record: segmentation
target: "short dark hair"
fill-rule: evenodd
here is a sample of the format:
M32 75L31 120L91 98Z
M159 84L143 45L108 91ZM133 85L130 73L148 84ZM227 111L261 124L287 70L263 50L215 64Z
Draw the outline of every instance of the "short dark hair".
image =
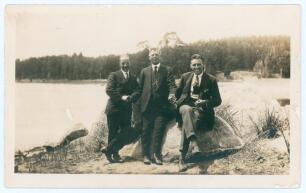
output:
M191 56L191 60L195 59L199 59L202 60L202 58L200 54L194 54Z

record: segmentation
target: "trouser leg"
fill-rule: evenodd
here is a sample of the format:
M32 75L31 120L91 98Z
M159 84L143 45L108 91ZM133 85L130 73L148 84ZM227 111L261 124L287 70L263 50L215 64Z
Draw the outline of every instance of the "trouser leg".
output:
M188 105L184 105L180 107L179 111L182 117L183 124L182 125L182 130L180 147L180 151L184 156L187 153L190 141L191 138L195 138L196 136L195 134L197 122L199 118L200 114L196 109Z
M190 137L195 135L196 125L196 123L198 118L198 114L194 113L194 108L188 105L184 105L180 107L179 111L182 117L183 125L182 123L182 128L184 131L187 138L188 139Z
M131 112L127 110L127 111L122 112L119 119L119 127L120 129L115 138L111 141L113 151L118 154L118 153L123 147L129 143L130 134L131 128Z
M107 149L110 150L112 149L112 146L113 142L112 142L116 137L119 129L120 121L118 118L119 116L120 118L119 114L115 113L111 114L108 114L107 116L108 132L108 142Z
M189 145L189 141L186 136L185 132L182 128L181 138L180 145L180 150L181 154L183 157L184 159L188 151Z
M150 157L151 138L152 134L152 130L154 117L152 117L152 115L148 113L144 113L142 117L143 127L141 128L143 128L141 136L142 150L144 156Z
M154 121L153 136L152 142L153 144L153 153L154 153L159 156L161 155L161 151L163 139L165 133L166 123L166 118L163 116L160 115L156 116L156 117Z

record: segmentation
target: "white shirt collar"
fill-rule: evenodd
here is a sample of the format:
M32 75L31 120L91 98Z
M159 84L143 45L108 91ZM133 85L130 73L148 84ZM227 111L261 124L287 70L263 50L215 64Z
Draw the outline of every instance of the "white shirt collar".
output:
M157 70L159 70L160 64L159 62L157 65L155 65L151 64L153 71L155 67L156 66L157 66Z
M204 72L202 72L202 73L198 75L199 79L201 80L202 77ZM195 72L193 77L194 79L196 75Z
M128 78L125 76L127 76L128 73L129 75L129 71L127 72L126 72L121 69L121 70L125 78ZM126 73L127 73L127 74L126 74Z

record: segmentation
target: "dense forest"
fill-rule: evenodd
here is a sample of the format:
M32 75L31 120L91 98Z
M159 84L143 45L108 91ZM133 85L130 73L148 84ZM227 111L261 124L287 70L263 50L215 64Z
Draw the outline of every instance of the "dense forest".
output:
M263 77L268 77L274 74L279 74L283 77L290 78L290 38L285 36L261 36L226 38L217 40L201 41L188 44L183 43L177 36L175 32L170 32L165 35L160 43L161 57L162 63L172 67L174 71L175 76L178 77L183 73L190 70L189 64L191 55L195 53L201 54L207 66L207 72L214 74L223 72L225 76L230 76L230 72L239 70L256 71ZM16 80L27 79L61 79L74 80L97 79L103 79L107 78L110 72L119 69L119 55L111 55L96 57L87 57L79 53L71 56L65 55L54 56L34 57L23 60L16 59ZM142 42L140 52L129 54L131 63L131 70L138 75L141 69L149 64L148 53L148 47Z

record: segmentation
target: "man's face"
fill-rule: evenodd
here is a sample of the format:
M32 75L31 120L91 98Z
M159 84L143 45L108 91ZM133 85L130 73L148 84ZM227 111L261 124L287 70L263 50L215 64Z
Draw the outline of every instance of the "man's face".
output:
M201 59L194 59L192 61L191 59L191 63L190 66L193 72L197 75L201 74L205 69L204 70L204 66Z
M120 59L120 67L124 72L128 72L129 70L129 63L130 65L129 59L125 58L124 59Z
M151 63L151 64L155 65L159 63L159 57L160 57L158 52L156 51L151 51L149 55L149 59Z

